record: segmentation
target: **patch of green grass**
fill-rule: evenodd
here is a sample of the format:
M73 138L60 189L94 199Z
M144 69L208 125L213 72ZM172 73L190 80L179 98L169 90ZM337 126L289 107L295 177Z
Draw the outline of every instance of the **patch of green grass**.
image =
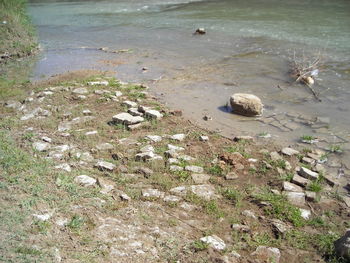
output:
M239 207L242 205L242 201L244 197L244 195L241 191L231 188L226 188L222 190L222 194L226 199L230 200L235 207Z
M217 165L214 165L208 168L208 172L211 174L219 176L222 176L223 174L223 170L220 166L216 164Z
M312 142L310 141L317 139L313 136L309 135L304 135L299 138L303 141L309 141Z
M82 217L78 215L74 215L71 219L69 223L67 225L70 229L75 230L77 230L83 226L85 222L85 219Z
M21 246L17 248L16 248L15 252L18 253L22 254L35 255L40 255L41 253L42 252L34 248L24 247L25 246Z
M261 201L269 202L272 205L265 208L265 213L281 220L285 220L290 222L297 227L305 225L305 220L301 217L301 213L299 209L288 202L285 196L281 195L276 195L266 189L261 192L255 195L254 197Z
M332 145L329 147L329 151L333 153L342 153L343 151L342 147L339 145Z
M321 184L320 180L317 180L313 181L309 184L307 186L307 190L318 193L319 192L321 192L323 188L322 183Z
M216 200L206 200L192 193L188 193L185 197L185 200L194 204L202 207L203 211L208 214L217 218L221 218L225 216L225 215L224 211L221 210Z
M200 240L198 240L194 241L191 245L191 247L196 251L203 251L207 249L208 249L209 245L209 244Z

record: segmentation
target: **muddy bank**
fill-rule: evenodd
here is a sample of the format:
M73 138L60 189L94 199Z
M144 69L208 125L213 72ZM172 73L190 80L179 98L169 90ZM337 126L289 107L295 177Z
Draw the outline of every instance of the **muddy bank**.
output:
M210 261L247 262L253 260L264 262L299 262L304 259L323 262L336 259L333 243L348 227L349 199L347 190L343 187L349 180L347 173L334 175L325 159L337 158L338 154L324 152L311 146L307 149L279 147L263 140L257 144L256 138L248 137L225 138L214 132L197 127L181 116L181 111L170 109L158 102L149 92L147 85L123 83L113 78L103 76L80 79L89 73L85 71L57 77L44 83L38 83L31 86L25 99L8 101L0 105L1 123L0 148L6 155L6 159L0 158L0 165L4 172L1 178L0 198L4 213L1 228L6 237L20 234L22 238L8 243L9 237L2 240L6 252L2 255L5 260L36 260L62 262L89 261L108 262L145 262L171 262L177 260L184 262Z

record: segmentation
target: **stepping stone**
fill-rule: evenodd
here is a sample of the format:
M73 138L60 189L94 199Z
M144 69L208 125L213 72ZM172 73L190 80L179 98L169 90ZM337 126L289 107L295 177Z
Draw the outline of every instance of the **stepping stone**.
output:
M301 176L307 179L313 180L317 180L319 176L320 175L316 172L314 172L304 167L300 167L300 169L298 173Z
M156 110L149 109L145 111L145 116L152 119L161 119L163 116L160 112Z
M291 204L298 206L304 206L305 204L305 194L301 192L285 192L287 199Z
M215 187L211 185L204 184L202 185L191 185L189 188L190 191L194 194L206 200L210 200L215 199L219 196L217 196Z
M113 121L117 123L128 125L131 125L139 123L144 121L144 118L139 116L132 116L131 114L127 113L121 113L114 116L113 117Z

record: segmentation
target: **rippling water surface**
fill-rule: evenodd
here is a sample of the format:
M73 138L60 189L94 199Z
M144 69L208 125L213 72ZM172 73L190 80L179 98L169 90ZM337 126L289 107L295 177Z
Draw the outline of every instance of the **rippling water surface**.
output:
M350 0L291 0L287 1L273 0L215 0L209 1L163 0L119 0L85 1L32 0L30 6L30 12L37 26L43 51L34 70L34 77L38 78L70 70L92 68L116 71L119 79L149 82L157 94L173 107L181 108L190 116L201 124L213 128L218 127L229 135L236 131L257 132L268 131L280 138L296 138L304 133L318 132L326 128L327 144L331 141L344 143L349 140L350 114ZM262 98L266 107L264 117L275 115L278 123L274 126L265 122L252 122L238 116L227 113L224 106L230 95L235 92L251 92ZM309 60L319 56L323 62L314 88L322 100L318 103L306 87L293 83L288 74L294 53ZM318 117L327 122L326 127L311 126L305 121L299 121L296 115L313 120ZM191 35L197 27L205 27L208 34L201 36ZM203 114L210 114L215 119L210 124L201 121ZM291 130L281 128L286 122L297 125ZM129 52L102 52L100 47L107 47L109 51L125 50ZM149 68L148 72L141 71L144 66Z

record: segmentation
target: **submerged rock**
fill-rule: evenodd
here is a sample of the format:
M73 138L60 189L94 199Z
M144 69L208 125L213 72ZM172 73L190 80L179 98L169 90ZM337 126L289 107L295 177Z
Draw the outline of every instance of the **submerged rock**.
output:
M263 105L260 99L256 96L252 94L237 93L232 95L230 99L230 103L234 113L235 113L246 116L254 116L261 115L263 111Z

